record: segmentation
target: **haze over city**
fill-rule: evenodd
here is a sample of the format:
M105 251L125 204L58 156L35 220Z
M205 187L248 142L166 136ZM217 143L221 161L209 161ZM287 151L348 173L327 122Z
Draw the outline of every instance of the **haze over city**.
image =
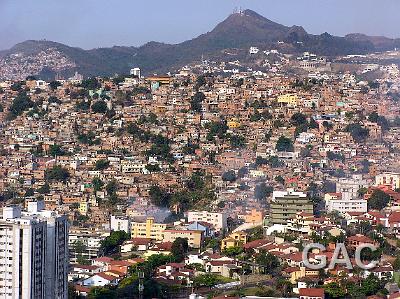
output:
M216 24L228 16L237 7L253 10L276 22L289 26L300 25L313 34L329 33L342 36L346 34L358 32L370 35L384 35L388 37L400 37L400 19L397 14L400 9L400 2L395 0L387 0L380 2L373 0L282 0L278 1L268 0L211 0L193 1L171 0L140 1L122 0L118 1L100 0L76 0L64 1L42 0L0 0L0 49L7 49L19 42L32 39L47 39L87 49L117 45L139 46L151 40L169 43L176 43L193 38L212 29Z
M130 0L0 0L0 299L15 299L400 299L400 18L400 0L197 0L142 1Z

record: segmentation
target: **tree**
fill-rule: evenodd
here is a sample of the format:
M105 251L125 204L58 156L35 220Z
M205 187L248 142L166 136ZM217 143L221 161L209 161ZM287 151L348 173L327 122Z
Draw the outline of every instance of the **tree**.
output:
M34 189L30 188L26 190L24 197L29 197L34 196Z
M295 130L294 135L296 137L300 135L300 133L307 132L308 128L308 124L307 123L303 123L305 124L298 125Z
M366 139L369 135L369 130L356 123L357 124L349 124L346 129L346 131L350 133L354 141L358 143L365 142Z
M386 207L387 205L390 201L390 196L381 190L377 189L378 190L374 190L371 196L368 200L368 209L375 209L380 210Z
M91 288L89 293L87 297L89 299L115 299L117 298L116 291L111 289L107 287L95 287Z
M309 128L311 129L315 129L319 128L319 125L318 124L312 116L309 123Z
M197 92L191 99L190 103L191 105L191 109L192 111L200 113L202 108L202 102L204 101L205 97L205 95L201 92Z
M65 155L65 151L63 149L60 145L54 144L55 145L50 145L49 150L49 155L54 157L57 156L61 156Z
M238 178L242 178L246 176L249 172L248 168L244 166L245 167L241 167L238 171L238 175L237 173Z
M78 299L78 295L77 295L75 287L72 283L68 283L68 299Z
M54 96L50 96L48 99L48 103L51 104L55 103L56 104L61 104L62 102L61 100Z
M400 270L400 255L397 255L395 260L393 262L393 266L394 270Z
M231 147L235 149L244 148L246 145L246 141L245 137L237 135L231 135L229 139Z
M389 129L389 123L387 119L383 116L379 115L377 112L373 112L368 116L368 120L369 120L372 122L376 123L381 126L384 131L385 129L385 131Z
M332 282L325 285L324 286L325 291L329 296L331 298L340 298L345 296L346 294L346 290L337 282Z
M158 186L151 186L149 192L150 198L153 205L160 207L169 207L170 202L171 198L171 195L163 190Z
M82 87L89 90L95 90L101 87L101 83L96 79L98 78L89 78L87 79L82 81L81 86Z
M160 172L161 170L160 166L157 164L148 164L145 166L146 170L147 170L152 173L156 172Z
M280 265L278 258L272 254L265 251L261 251L259 255L256 258L256 263L262 265L262 267L261 271L265 274L271 274L275 273L275 272Z
M285 179L280 175L279 175L275 177L275 181L283 185L284 185L285 181Z
M239 246L233 246L235 247L230 247L225 249L223 253L228 256L230 257L234 257L242 253L243 252L243 248Z
M34 103L26 93L27 92L20 92L17 96L13 101L9 109L9 118L13 119L14 118L22 114L22 113L30 108L34 107L35 105Z
M209 131L207 135L207 140L211 141L216 137L220 138L218 139L223 139L226 137L226 133L228 129L228 127L225 123L221 122L212 122L209 124L207 124L207 129L208 127Z
M129 239L130 238L129 234L124 231L112 231L108 237L101 241L100 250L100 252L104 255L110 255L115 253L118 252L119 246L123 244L123 242Z
M331 123L327 121L323 121L322 124L324 128L326 131L330 131L333 127L332 123Z
M196 80L196 84L195 88L198 89L206 84L206 80L204 75L199 76Z
M52 81L49 83L49 87L53 90L57 89L60 85L61 87L61 83L58 81Z
M370 274L366 279L362 280L361 285L361 290L364 295L365 293L365 296L370 296L375 294L382 289L381 282L378 277L372 274Z
M293 152L294 150L293 142L291 139L284 136L281 136L277 141L275 149L279 152Z
M307 124L307 118L304 114L300 113L296 113L294 114L293 114L290 120L291 124L296 127L300 126L301 125Z
M236 181L237 178L236 177L235 171L231 170L227 171L222 174L222 180L225 181L232 182Z
M256 185L254 193L255 198L259 200L263 200L265 199L272 194L273 190L274 189L270 186L266 186L268 185L264 182L257 185Z
M38 189L37 191L41 194L48 194L50 191L50 187L48 183L46 182L44 185L39 188Z
M72 244L73 251L75 254L77 259L77 263L82 265L86 265L90 264L90 261L86 258L83 255L83 254L87 249L87 247L82 241L78 240Z
M188 251L189 247L188 245L188 241L186 238L182 238L178 237L172 244L171 250L171 254L174 258L176 262L181 262L184 260L185 256Z
M81 143L89 145L97 145L101 143L100 139L96 138L94 137L96 137L94 132L90 132L86 134L79 134L77 137L78 141Z
M91 102L86 100L81 100L83 101L78 101L75 106L76 110L81 111L88 111L90 108Z
M187 188L191 191L202 190L205 186L205 182L203 177L203 173L199 172L194 172L191 176L189 180L186 184Z
M94 178L93 178L92 182L93 188L95 192L100 191L101 189L104 185L104 184L101 180L100 178L96 177Z
M204 287L210 287L210 288L217 284L218 284L218 278L216 275L212 274L203 274L194 278L193 281L194 286L199 287L203 286Z
M52 168L45 171L45 179L48 180L61 181L65 183L70 176L68 170L58 165L57 165Z
M93 104L91 108L94 113L97 113L104 114L108 111L107 104L104 100L98 100Z
M285 164L284 162L280 160L277 156L270 156L268 159L268 165L270 165L270 167L275 168L279 168L284 166Z
M110 163L108 160L100 159L101 160L97 160L95 164L95 170L103 170L108 168Z
M20 91L22 90L22 86L23 86L22 82L15 82L11 85L10 89L13 91Z
M116 180L115 179L113 180L108 182L106 186L106 190L108 195L110 195L115 194L118 188L118 184Z

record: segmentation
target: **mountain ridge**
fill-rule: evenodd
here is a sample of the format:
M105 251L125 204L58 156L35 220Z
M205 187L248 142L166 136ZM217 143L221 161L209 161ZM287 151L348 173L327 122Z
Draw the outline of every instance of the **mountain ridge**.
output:
M72 61L75 66L61 71L61 75L69 76L77 71L85 76L97 75L106 76L117 74L128 73L130 68L137 66L142 68L144 73L163 72L175 69L186 64L200 59L203 54L209 57L222 56L221 51L234 48L245 49L251 46L278 47L277 42L285 42L285 50L289 53L299 53L305 51L311 51L320 55L331 56L353 54L364 54L369 52L389 50L400 46L400 39L392 39L384 37L375 37L357 33L349 34L343 37L334 36L328 33L318 35L310 34L301 26L286 26L270 20L251 10L246 10L239 13L232 14L215 26L213 30L178 44L170 44L151 41L139 47L119 46L98 48L87 50L51 41L40 41L30 40L17 44L8 50L0 51L0 59L11 59L12 54L21 53L25 55L36 55L40 52L52 48ZM47 72L49 76L55 75L50 68Z

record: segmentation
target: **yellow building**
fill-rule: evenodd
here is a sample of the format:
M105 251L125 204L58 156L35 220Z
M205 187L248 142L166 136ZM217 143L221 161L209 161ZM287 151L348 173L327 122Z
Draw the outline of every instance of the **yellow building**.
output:
M244 232L236 232L231 234L226 238L221 241L221 250L224 250L228 248L236 247L241 246L247 243L247 234Z
M239 128L240 127L240 123L237 119L233 118L234 119L229 120L227 123L228 128L231 129Z
M284 271L287 277L288 275L289 281L293 284L294 284L300 279L306 277L314 277L319 275L319 271L318 270L310 269L303 267L291 267L285 270Z
M78 209L80 214L86 216L88 214L89 208L89 203L85 201L81 201L79 205L79 209Z
M147 260L150 256L155 255L161 255L159 254L165 255L169 255L172 253L169 251L163 250L159 250L155 249L151 248L153 249L148 249L145 253L144 251L143 258Z
M198 230L164 230L163 235L163 241L166 242L173 242L178 238L188 239L188 245L193 248L200 248L203 240L203 232Z
M155 82L159 82L161 84L170 84L172 80L173 79L169 76L153 76L146 78L146 81Z
M156 240L163 240L163 232L166 228L166 224L159 224L154 222L154 217L148 217L144 223L136 222L134 222L130 225L132 226L131 231L131 237L134 238L148 238Z
M282 95L278 97L278 103L284 104L290 107L297 107L297 106L299 102L298 96L294 94L285 94L287 95Z

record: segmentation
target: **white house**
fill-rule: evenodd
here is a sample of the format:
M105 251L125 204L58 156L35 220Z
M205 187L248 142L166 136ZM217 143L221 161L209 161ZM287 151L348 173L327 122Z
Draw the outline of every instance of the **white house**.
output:
M113 276L105 274L104 272L100 272L102 273L98 273L82 281L82 285L87 286L94 286L99 287L107 285L117 285L119 280L119 279Z

